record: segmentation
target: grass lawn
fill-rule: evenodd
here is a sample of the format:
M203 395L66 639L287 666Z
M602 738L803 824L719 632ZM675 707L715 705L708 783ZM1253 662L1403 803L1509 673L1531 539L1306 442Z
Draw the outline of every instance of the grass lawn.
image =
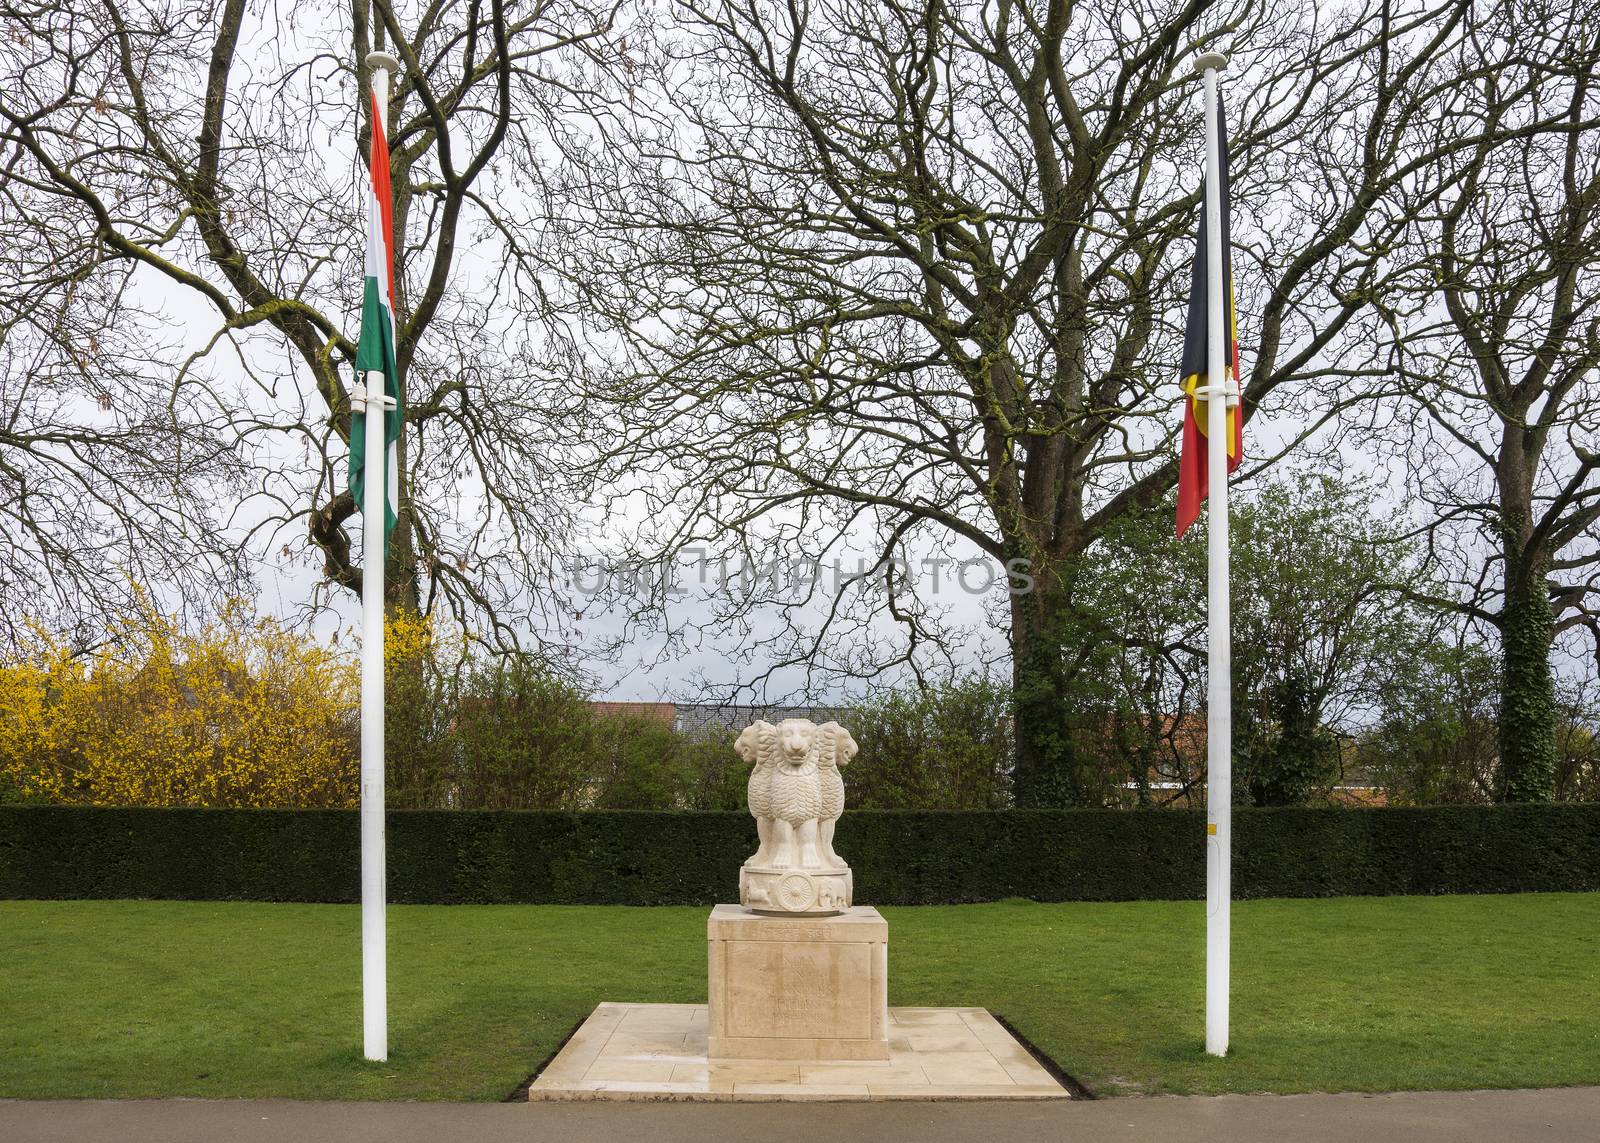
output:
M1247 902L1235 905L1232 1053L1220 1062L1202 1053L1203 915L1200 903L999 904L885 909L891 925L891 1005L981 1005L1001 1014L1096 1093L1438 1089L1600 1083L1600 894ZM497 1099L507 1096L599 1000L703 1001L705 988L705 908L405 906L390 908L391 1060L371 1065L360 1058L359 925L355 906L153 902L9 902L0 902L0 1097L231 1097Z

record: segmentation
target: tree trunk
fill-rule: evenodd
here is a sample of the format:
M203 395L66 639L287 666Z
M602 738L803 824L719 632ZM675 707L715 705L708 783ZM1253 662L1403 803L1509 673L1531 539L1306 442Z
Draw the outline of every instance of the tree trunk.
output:
M1041 573L1036 565L1033 591L1011 596L1014 734L1016 755L1013 785L1018 808L1103 805L1105 792L1101 774L1076 743L1076 708L1072 693L1074 673L1065 653L1071 620L1070 587L1057 576ZM1109 725L1100 729L1109 734Z
M1060 776L1067 747L1064 722L1065 698L1059 647L1053 647L1049 632L1052 625L1043 602L1025 595L1012 598L1012 643L1015 762L1013 785L1017 807L1036 808L1063 804Z
M1506 595L1500 625L1502 648L1502 686L1499 728L1499 775L1496 791L1497 800L1508 802L1551 801L1555 791L1556 751L1555 731L1556 711L1549 655L1554 636L1554 620L1542 563L1521 558L1508 547Z
M1547 585L1548 557L1534 537L1533 475L1539 458L1536 450L1530 457L1529 436L1521 426L1526 421L1527 407L1515 406L1508 411L1496 472L1500 503L1500 523L1504 573L1504 602L1499 618L1502 653L1501 697L1499 727L1499 763L1495 794L1501 802L1539 802L1553 799L1555 772L1555 700L1549 657L1554 638L1554 618Z
M387 614L403 613L414 617L421 613L419 573L411 491L408 480L410 443L403 427L396 449L396 466L398 474L398 500L395 525L389 540L385 570L385 605ZM405 393L405 371L401 373L401 392Z

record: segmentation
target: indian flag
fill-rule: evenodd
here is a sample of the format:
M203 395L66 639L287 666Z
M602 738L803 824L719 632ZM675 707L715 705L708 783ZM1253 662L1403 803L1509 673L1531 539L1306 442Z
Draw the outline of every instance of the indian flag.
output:
M383 375L385 392L395 403L386 414L384 436L387 456L379 471L386 472L385 536L393 528L396 518L398 488L396 448L404 418L404 403L396 365L393 268L393 202L384 108L380 108L375 91L371 96L372 136L369 167L365 275L360 337L354 364L360 381L368 381L375 372ZM357 409L351 418L349 486L358 508L365 509L364 493L366 460L365 413Z

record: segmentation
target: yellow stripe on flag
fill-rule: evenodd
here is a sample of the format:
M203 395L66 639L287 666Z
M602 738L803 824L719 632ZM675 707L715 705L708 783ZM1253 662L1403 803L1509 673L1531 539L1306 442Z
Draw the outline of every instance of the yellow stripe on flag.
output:
M1208 416L1206 399L1198 395L1203 375L1192 374L1183 380L1183 389L1192 404L1196 425L1202 436L1207 435ZM1238 406L1227 407L1226 418L1225 441L1227 454L1231 457L1238 457L1239 434L1235 431L1235 420L1238 414Z

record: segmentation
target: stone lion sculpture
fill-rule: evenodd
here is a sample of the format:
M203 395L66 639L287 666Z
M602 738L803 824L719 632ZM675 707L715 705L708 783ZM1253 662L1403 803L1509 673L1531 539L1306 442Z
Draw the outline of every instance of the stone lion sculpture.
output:
M759 842L757 851L744 864L760 866L772 861L771 842L772 828L770 782L772 770L776 762L776 740L777 728L764 720L759 720L742 731L734 745L735 751L744 762L753 765L747 788L748 806L757 823Z
M824 860L834 868L847 868L846 862L834 852L832 843L836 824L844 809L844 783L838 768L849 763L858 752L859 748L849 731L835 722L830 721L817 729L819 744L817 755L822 791L822 812L820 818L820 844Z
M777 750L770 778L770 797L769 812L773 824L774 864L777 868L823 868L820 852L820 822L823 811L822 781L818 761L818 728L807 719L785 719L777 726Z
M819 726L806 719L790 718L775 725L760 720L745 729L735 742L735 752L753 767L747 788L749 809L757 823L759 846L741 869L741 900L747 907L774 912L840 912L850 906L851 876L847 863L835 853L832 843L836 824L844 809L844 786L840 771L859 751L851 733L834 721Z

